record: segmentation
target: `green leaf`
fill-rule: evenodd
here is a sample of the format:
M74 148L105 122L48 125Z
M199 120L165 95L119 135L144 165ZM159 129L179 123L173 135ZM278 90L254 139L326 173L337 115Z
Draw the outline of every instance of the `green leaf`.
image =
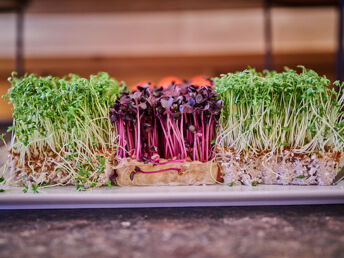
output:
M31 186L32 188L33 193L38 193L38 185L33 185Z
M2 133L1 135L0 133L0 139L6 146L6 142L4 138L5 134L6 133Z
M235 182L233 181L227 184L229 185L227 186L231 187L235 185Z
M303 179L307 176L303 175L300 175L293 178L302 179Z
M288 142L284 141L282 144L282 146L286 147L289 146Z

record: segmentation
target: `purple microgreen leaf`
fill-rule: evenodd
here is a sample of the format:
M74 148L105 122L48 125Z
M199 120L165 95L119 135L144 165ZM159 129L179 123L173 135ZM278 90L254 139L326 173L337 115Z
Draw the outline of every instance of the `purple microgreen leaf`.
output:
M189 106L193 107L196 103L194 98L190 98L187 103Z
M171 96L168 101L168 106L170 109L173 103L173 99Z
M142 95L141 92L135 92L130 96L134 99L138 99L141 98Z
M203 102L203 98L202 94L197 94L196 97L196 103L199 104Z
M134 175L137 173L134 171L133 170L130 174L130 180L133 181L134 177Z
M144 110L147 109L147 104L144 102L143 102L139 104L139 107Z
M161 106L166 109L169 109L169 104L168 100L162 99L161 99L160 103L161 101Z

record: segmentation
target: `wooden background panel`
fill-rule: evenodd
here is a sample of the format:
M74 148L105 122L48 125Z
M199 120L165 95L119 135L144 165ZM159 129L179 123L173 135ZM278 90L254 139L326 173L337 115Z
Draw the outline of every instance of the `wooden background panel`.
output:
M140 56L186 55L191 54L198 55L215 54L262 53L264 49L263 30L263 13L261 8L247 9L214 10L208 11L180 11L158 12L128 13L85 14L29 14L25 16L24 50L27 57L38 56L42 57L55 56ZM296 9L283 9L277 8L272 11L273 29L273 46L275 52L297 52L334 51L336 42L336 22L337 16L334 8ZM14 15L4 14L0 16L0 57L11 57L14 53Z
M231 0L166 0L163 1L159 0L100 0L96 1L92 0L60 0L57 2L54 0L2 0L0 3L0 8L7 7L22 6L24 2L28 2L28 12L33 13L88 13L125 12L165 11L196 10L212 10L240 8L240 9L249 8L262 7L264 0L247 0L243 1ZM320 7L329 6L333 6L338 4L338 0L275 0L271 1L273 6L294 7L316 6Z
M55 0L32 0L28 10L31 13L96 13L119 12L125 12L164 11L169 11L173 10L177 11L184 10L212 10L240 8L247 8L262 7L262 0L248 0L244 1L230 0L173 0L174 1L166 0L101 0L97 1L91 0L59 0L57 5Z
M232 10L171 12L100 14L29 14L25 16L25 30L24 39L26 56L46 56L69 55L100 56L115 55L119 56L156 55L173 54L177 55L190 53L201 54L235 52L261 52L263 48L262 16L260 9L249 9L241 11ZM0 31L4 33L0 39L0 56L11 56L14 52L14 15L0 15Z
M299 9L291 8L277 8L272 10L272 30L274 51L279 53L302 52L314 52L328 50L332 51L336 49L337 22L338 16L335 8L326 8L323 7L319 8L303 8Z

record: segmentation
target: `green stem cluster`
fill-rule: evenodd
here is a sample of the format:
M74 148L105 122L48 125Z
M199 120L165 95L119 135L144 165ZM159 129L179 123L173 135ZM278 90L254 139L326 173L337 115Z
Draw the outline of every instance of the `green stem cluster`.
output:
M97 153L104 153L107 149L116 147L111 145L116 137L108 117L108 108L119 95L121 90L119 84L106 73L100 73L96 75L91 75L89 80L70 73L69 78L59 78L51 76L43 77L37 77L33 74L18 78L13 74L9 80L12 86L5 96L13 106L13 124L12 150L20 154L21 163L25 164L25 159L39 155L39 159L44 161L53 155L63 161L57 164L59 168L64 169L69 173L77 184L88 185L96 183L98 168L102 165L103 161ZM88 167L84 164L94 164Z
M215 89L222 99L224 107L220 118L221 134L219 138L220 145L234 150L240 153L250 151L256 153L267 150L274 152L286 147L297 153L307 153L325 151L327 147L334 151L343 151L344 125L342 108L344 96L329 87L331 82L325 77L321 77L315 72L302 67L301 73L287 68L281 73L265 71L258 73L254 69L249 68L241 72L225 74L213 79ZM342 85L335 81L334 85L339 86L340 92L342 91Z

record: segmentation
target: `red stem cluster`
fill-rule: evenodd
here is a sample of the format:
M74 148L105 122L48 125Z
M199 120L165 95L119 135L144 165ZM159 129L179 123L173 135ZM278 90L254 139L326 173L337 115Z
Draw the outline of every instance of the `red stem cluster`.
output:
M217 133L217 123L222 104L214 90L209 87L203 87L199 88L192 85L183 84L179 85L171 85L168 89L164 90L160 88L149 89L148 87L138 87L138 90L131 93L127 92L123 92L121 96L110 109L110 118L115 127L116 132L119 136L117 144L117 158L132 157L139 161L147 162L151 162L157 165L166 164L170 162L182 162L185 160L189 160L205 162L210 160L214 155L214 144ZM170 160L159 164L159 158L163 158Z

